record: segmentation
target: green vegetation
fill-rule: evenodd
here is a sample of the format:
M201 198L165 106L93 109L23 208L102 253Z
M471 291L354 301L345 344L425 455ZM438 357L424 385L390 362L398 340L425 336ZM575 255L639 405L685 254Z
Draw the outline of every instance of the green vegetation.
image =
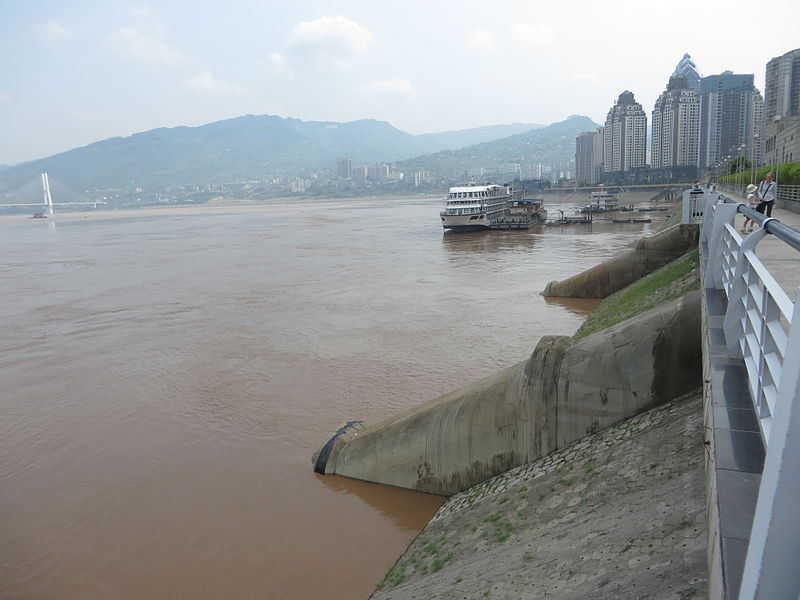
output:
M726 170L726 174L718 179L721 182L730 185L738 185L745 186L753 181L757 183L763 180L767 172L773 172L775 179L779 184L786 185L800 185L800 162L789 162L776 165L761 167L754 171L746 161L740 157L740 159L734 159Z
M527 552L522 556L523 560L528 562L536 560L538 556L532 553Z
M660 226L658 231L662 231L680 223L681 217L681 209L680 204L676 204L673 208L667 219Z
M381 589L387 586L396 587L404 582L406 577L405 569L405 565L395 564L389 571L382 582L378 585L378 589Z
M697 289L699 285L697 271L699 264L699 250L692 250L683 256L648 275L636 282L606 298L585 321L574 337L578 340L653 308L666 301L681 297L689 291Z

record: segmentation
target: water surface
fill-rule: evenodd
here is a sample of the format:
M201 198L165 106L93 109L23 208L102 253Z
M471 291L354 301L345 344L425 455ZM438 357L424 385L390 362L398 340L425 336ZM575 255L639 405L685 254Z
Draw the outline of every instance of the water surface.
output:
M442 234L436 198L277 202L264 205L58 215L45 221L0 217L0 440L0 598L364 598L443 500L438 497L312 473L310 455L346 420L377 421L527 358L542 334L572 334L594 302L547 301L538 294L550 280L563 279L603 260L651 229L649 225L601 225L457 235Z

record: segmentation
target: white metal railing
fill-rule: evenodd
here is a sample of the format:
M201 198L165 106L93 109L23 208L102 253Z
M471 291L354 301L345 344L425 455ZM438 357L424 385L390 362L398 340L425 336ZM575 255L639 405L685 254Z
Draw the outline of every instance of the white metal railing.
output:
M683 223L702 221L700 237L706 260L704 276L705 287L720 289L725 293L728 302L723 328L727 350L731 357L743 359L747 371L748 383L766 451L766 455L739 597L745 599L797 598L800 591L800 480L800 311L800 294L792 301L755 254L755 246L773 229L784 233L788 228L775 219L765 219L743 205L726 203L721 195L715 193L691 194L687 189L683 197ZM735 229L734 218L738 211L756 216L762 227L743 239ZM790 238L800 234L793 230L789 230ZM796 251L787 244L787 255Z
M790 206L798 206L794 203L800 202L800 185L777 184L776 195L777 206L781 208L786 208ZM738 183L719 183L715 184L716 191L722 191L744 197L745 195L745 188L750 181L745 181ZM758 184L758 180L754 183Z

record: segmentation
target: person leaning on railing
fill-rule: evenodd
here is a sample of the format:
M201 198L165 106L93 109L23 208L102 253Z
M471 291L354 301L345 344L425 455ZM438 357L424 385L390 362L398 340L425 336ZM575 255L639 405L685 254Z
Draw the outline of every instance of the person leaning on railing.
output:
M771 217L772 210L774 205L776 194L775 195L776 185L773 181L773 174L769 171L766 175L764 180L758 185L758 192L759 202L755 209L756 211L766 215L767 217Z
M756 193L758 190L758 186L751 184L746 187L746 200L750 208L757 210L758 205L761 205L760 200L756 197ZM754 224L753 220L746 216L745 217L741 232L742 233L752 232Z

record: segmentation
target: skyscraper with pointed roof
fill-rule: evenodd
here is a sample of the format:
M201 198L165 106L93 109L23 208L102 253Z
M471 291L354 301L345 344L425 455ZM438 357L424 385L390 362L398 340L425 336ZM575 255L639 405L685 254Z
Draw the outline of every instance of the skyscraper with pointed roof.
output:
M700 116L700 104L697 91L691 87L685 76L673 74L669 81L667 88L657 99L652 114L652 129L651 166L655 169L680 169L682 174L693 178L697 166Z
M689 54L685 53L673 72L672 77L684 77L689 87L695 90L698 90L702 76L697 69L696 65Z
M626 172L636 169L645 167L647 134L647 117L640 104L636 102L633 93L627 90L618 97L617 103L610 109L606 119L604 131L604 141L603 166L604 172Z

